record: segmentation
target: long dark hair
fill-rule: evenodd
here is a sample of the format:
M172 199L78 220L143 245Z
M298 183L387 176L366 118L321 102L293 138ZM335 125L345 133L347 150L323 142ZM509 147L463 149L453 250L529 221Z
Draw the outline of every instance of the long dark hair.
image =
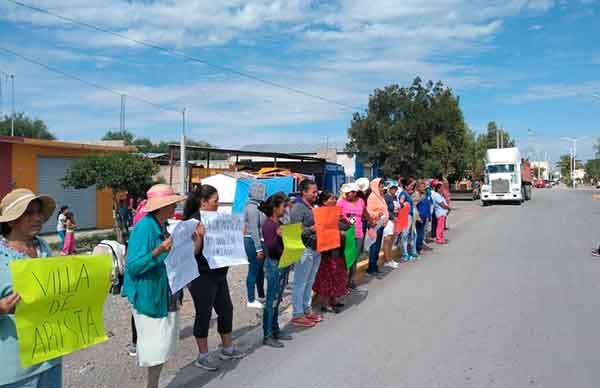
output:
M217 189L210 185L201 185L197 190L189 195L186 201L184 206L183 217L184 220L188 220L192 218L199 210L202 201L205 201L209 199L214 195L218 193Z
M59 217L64 211L65 210L69 208L69 206L63 205L60 209L57 214L57 221Z
M284 192L279 192L272 195L265 201L261 205L259 209L261 211L268 217L272 217L274 210L275 209L280 206L287 201L287 197Z
M319 195L317 203L320 206L324 206L324 205L330 198L334 197L334 195L331 191L323 190Z

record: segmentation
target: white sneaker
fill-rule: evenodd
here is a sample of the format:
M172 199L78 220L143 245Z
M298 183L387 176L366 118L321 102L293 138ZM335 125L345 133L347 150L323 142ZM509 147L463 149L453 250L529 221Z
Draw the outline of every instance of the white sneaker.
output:
M384 266L389 267L395 269L397 269L399 267L397 263L393 261L389 261L385 263Z
M257 300L253 301L255 302L248 302L247 305L248 308L263 309L264 307L264 305L260 302Z

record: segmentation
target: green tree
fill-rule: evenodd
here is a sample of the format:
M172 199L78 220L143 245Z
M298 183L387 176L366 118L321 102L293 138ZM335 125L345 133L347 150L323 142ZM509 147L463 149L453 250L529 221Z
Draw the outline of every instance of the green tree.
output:
M134 139L134 135L129 131L127 130L111 131L109 130L102 138L102 140L110 141L111 140L123 140L125 145L129 145L133 144Z
M370 97L368 107L365 113L355 113L348 131L349 139L346 149L357 154L359 159L364 162L379 162L384 173L389 176L397 174L410 175L446 175L459 177L465 173L468 165L468 158L465 152L465 147L469 134L458 101L452 90L446 87L440 82L434 83L430 81L425 84L417 77L409 87L401 87L397 85L391 85L381 89L376 89Z
M495 121L490 121L487 126L487 132L483 135L482 139L485 145L485 149L490 149L498 147L497 138L497 134L499 134L503 141L504 148L515 147L515 140L511 139L509 133L503 129L499 128Z
M571 155L565 154L560 156L559 160L557 161L556 165L560 170L561 175L564 181L569 186L572 182L571 169L572 171L572 160ZM576 169L584 168L583 164L580 160L576 160Z
M585 166L586 176L586 180L589 182L595 182L593 183L600 181L600 158L595 158L597 159L591 159L586 162Z
M107 189L112 190L113 206L113 216L115 231L120 242L124 242L124 238L126 225L121 224L120 219L117 215L117 194L123 192L136 196L142 196L150 187L153 183L153 176L160 170L152 161L133 154L123 153L110 153L108 154L96 154L84 156L73 163L66 173L62 180L64 187L71 187L77 189L82 189L95 185L98 190Z
M46 125L42 120L29 118L23 113L16 113L14 120L14 132L15 136L39 139L52 140L56 139L54 135L49 131ZM11 116L5 116L0 122L0 135L7 136L11 136Z

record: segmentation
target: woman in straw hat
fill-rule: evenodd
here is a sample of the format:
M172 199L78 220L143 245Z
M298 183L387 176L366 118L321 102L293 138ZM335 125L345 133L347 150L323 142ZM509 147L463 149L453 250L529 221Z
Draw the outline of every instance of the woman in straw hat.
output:
M132 305L134 318L138 336L137 341L138 366L148 368L148 388L157 388L163 364L175 354L179 332L179 318L178 311L181 298L181 291L174 295L170 292L164 261L172 245L172 240L167 235L165 224L168 219L173 216L177 203L184 200L185 196L177 195L169 185L158 184L151 187L147 194L148 199L143 211L147 213L136 225L129 240L125 272L123 293Z
M53 388L62 386L62 362L60 358L55 359L26 368L21 368L19 357L19 347L14 318L15 307L20 302L20 296L13 292L9 262L16 260L47 257L51 256L51 251L46 242L38 237L43 225L52 215L56 207L54 199L44 195L36 195L28 189L15 189L6 195L0 203L0 225L1 229L0 246L0 366L0 386L14 388L20 387Z

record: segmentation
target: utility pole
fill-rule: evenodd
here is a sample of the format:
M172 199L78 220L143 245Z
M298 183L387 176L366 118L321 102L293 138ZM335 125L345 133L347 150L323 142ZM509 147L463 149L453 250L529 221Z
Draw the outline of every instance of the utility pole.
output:
M576 188L575 181L576 162L577 148L577 142L583 140L587 138L587 136L583 136L585 137L574 138L566 137L562 137L561 139L572 143L571 154L572 158L571 163L571 170L572 186L574 190Z
M186 107L182 111L182 129L180 141L180 194L184 195L187 193L186 186L187 179L186 170L186 143L185 145L186 140L185 136L186 126Z
M14 132L14 122L16 113L15 112L15 90L14 77L14 73L10 75L12 86L12 93L11 91L12 97L12 105L11 124L11 136L15 137Z
M120 122L120 130L122 133L125 129L125 101L126 95L122 94L121 97L121 103Z
M496 148L500 148L500 135L498 127L496 130Z

